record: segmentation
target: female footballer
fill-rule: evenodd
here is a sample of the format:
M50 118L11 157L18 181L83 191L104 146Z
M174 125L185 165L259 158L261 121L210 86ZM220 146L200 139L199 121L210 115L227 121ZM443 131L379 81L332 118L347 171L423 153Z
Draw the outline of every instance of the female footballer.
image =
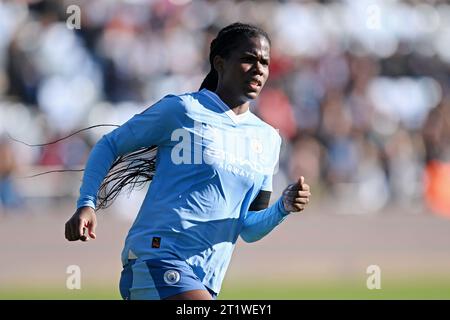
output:
M272 178L278 162L281 140L277 131L249 111L249 102L257 98L269 75L270 51L270 39L264 31L252 25L234 23L222 29L211 43L209 60L211 69L197 92L179 95L168 95L121 126L101 138L92 149L87 162L75 213L65 225L65 238L70 241L95 239L96 213L99 190L116 159L145 148L157 147L154 175L145 199L127 236L122 254L123 269L120 281L120 293L124 299L192 299L203 300L215 299L219 293L238 235L246 242L258 241L294 212L302 211L309 201L310 190L303 177L286 188L280 198L272 206L268 207L272 189ZM122 177L128 178L126 170L121 172Z

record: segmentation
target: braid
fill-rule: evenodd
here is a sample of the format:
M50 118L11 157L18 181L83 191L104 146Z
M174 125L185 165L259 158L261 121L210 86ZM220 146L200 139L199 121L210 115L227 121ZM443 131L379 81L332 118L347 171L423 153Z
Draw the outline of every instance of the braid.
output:
M233 50L239 46L240 42L243 38L247 38L247 39L259 36L265 37L270 45L270 39L267 33L261 29L253 25L236 22L227 26L220 30L216 38L210 43L210 55L209 53L210 70L200 87L200 90L205 88L211 91L215 91L218 81L218 76L217 72L214 68L213 63L214 57L218 55L224 58L227 58Z
M135 189L143 188L147 182L152 181L156 168L156 164L157 146L151 146L149 147L144 147L136 151L126 154L115 159L101 185L97 194L97 206L95 210L104 209L110 206L125 187L130 192ZM99 124L75 131L69 135L57 140L50 142L38 144L30 144L14 138L8 134L9 138L14 141L30 147L40 147L54 144L71 137L81 132L95 128L108 126L119 127L119 125L109 124ZM25 177L23 178L32 178L51 173L72 172L81 172L85 169L63 169L48 171Z

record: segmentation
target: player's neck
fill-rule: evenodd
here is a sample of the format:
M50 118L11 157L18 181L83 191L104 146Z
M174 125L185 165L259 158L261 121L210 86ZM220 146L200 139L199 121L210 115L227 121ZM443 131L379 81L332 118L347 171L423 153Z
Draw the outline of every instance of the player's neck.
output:
M249 109L249 101L239 101L239 99L236 99L232 97L228 96L219 90L217 90L216 93L225 104L237 115L239 115L248 111Z
M248 111L249 109L249 103L247 102L243 104L235 107L233 108L229 108L237 115L239 115L244 113Z

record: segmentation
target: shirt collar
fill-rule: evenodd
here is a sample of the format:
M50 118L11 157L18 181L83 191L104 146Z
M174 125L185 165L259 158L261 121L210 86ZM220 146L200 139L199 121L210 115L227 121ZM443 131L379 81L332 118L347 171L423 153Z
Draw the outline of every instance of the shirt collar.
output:
M236 124L238 124L245 120L251 113L250 109L243 113L238 115L236 115L234 111L230 109L226 103L214 92L205 88L200 91L214 101L219 108Z

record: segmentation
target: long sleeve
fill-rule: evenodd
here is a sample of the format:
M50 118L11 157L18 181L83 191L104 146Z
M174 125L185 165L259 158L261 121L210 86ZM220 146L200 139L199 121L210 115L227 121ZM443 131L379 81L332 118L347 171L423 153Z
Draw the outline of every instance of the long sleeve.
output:
M143 112L134 116L124 124L103 137L99 140L91 151L85 169L82 184L80 188L80 194L77 204L77 208L88 206L95 209L96 205L97 194L101 184L115 159L120 156L137 150L144 147L149 147L153 145L161 146L170 139L170 135L173 129L177 124L177 116L183 112L183 108L179 98L175 96L167 96Z
M273 205L266 209L258 211L249 211L246 216L244 220L244 226L242 230L240 235L243 240L247 242L253 242L261 239L270 232L278 225L288 217L289 212L284 209L281 196L280 199L273 204Z
M83 178L83 182L80 189L80 196L77 202L77 208L85 206L96 208L96 203L97 193L104 178L108 172L113 162L118 156L118 151L110 144L107 134L99 140L90 153L85 169Z

